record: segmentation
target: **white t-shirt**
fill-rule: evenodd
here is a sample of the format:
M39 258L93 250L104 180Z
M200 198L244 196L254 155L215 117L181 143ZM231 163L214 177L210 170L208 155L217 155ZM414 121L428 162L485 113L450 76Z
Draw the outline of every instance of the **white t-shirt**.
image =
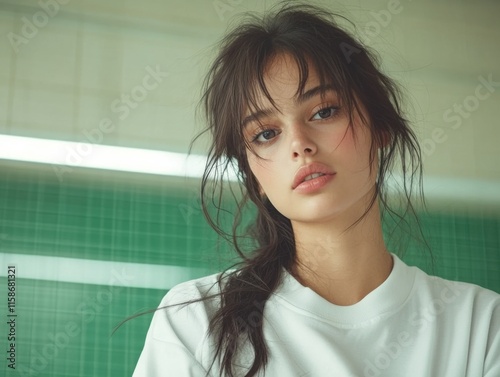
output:
M500 294L471 284L453 282L428 275L416 267L409 267L394 254L394 267L389 277L382 284L356 304L349 306L334 305L300 283L284 269L284 281L264 305L264 336L270 352L269 365L257 376L276 377L368 376L455 377L463 376L478 377L500 377ZM213 356L213 339L206 337L209 319L217 308L218 300L214 300L156 311L146 338L145 345L135 370L133 377L204 377L211 364ZM182 283L171 289L162 301L161 306L201 297L215 282L217 274ZM249 366L253 355L251 347L246 347L245 359L240 359L240 364ZM217 361L209 376L220 377ZM216 284L210 293L217 289Z

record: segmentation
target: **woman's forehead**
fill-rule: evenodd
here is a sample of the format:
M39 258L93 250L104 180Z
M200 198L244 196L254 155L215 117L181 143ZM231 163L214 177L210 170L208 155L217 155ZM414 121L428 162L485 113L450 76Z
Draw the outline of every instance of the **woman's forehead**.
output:
M263 75L264 83L268 91L284 89L286 94L291 98L298 95L308 86L317 86L320 82L320 78L314 65L310 59L306 58L302 61L288 53L282 53L271 59L264 69ZM261 89L259 94L262 95Z
M288 54L280 54L269 61L264 70L261 78L255 77L250 93L244 114L246 117L249 113L269 108L276 107L277 102L284 100L298 100L311 90L316 89L314 94L325 94L330 91L335 91L335 86L331 83L320 77L314 65L309 59L306 66L301 68L296 58Z

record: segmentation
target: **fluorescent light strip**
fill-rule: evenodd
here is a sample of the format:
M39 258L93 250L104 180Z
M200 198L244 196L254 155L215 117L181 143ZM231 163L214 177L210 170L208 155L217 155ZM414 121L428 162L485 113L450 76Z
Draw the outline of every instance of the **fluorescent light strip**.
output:
M16 278L22 278L51 281L86 284L107 285L115 285L138 288L146 288L167 290L182 282L208 275L210 273L208 269L134 263L116 262L60 257L18 254L0 253L0 266L1 264L0 276L7 277L7 266L16 265Z
M59 168L70 167L79 167L164 175L173 176L198 178L202 176L206 161L206 156L143 149L112 146L98 144L44 139L6 135L0 135L0 159L50 164L54 165ZM230 180L236 180L235 172L228 172Z
M184 177L201 178L206 162L206 156L133 148L120 147L95 144L43 139L6 135L0 135L0 159L51 164L60 169L71 169L71 167L80 167ZM446 178L424 176L424 195L430 200L450 200L489 204L500 204L500 182ZM402 180L397 177L389 185L389 189L393 192L398 191L398 183ZM226 178L232 181L237 181L235 169L228 170Z
M435 200L460 203L461 202L468 203L500 205L500 181L476 180L429 177L423 177L424 183L424 195L430 199Z
M445 178L430 176L423 176L423 190L426 200L438 202L478 204L485 205L489 204L494 205L500 205L500 181L463 179L457 178ZM403 192L402 184L403 180L401 175L396 175L388 179L388 191L392 193ZM417 182L415 181L413 191L415 192Z

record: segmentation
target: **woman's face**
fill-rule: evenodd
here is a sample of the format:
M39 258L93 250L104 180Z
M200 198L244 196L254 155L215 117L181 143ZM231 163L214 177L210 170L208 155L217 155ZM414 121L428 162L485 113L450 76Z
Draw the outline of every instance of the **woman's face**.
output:
M250 168L258 182L262 193L266 195L276 209L293 222L321 222L331 220L347 211L364 211L374 192L377 170L376 164L370 175L369 162L369 154L371 139L369 130L361 121L359 114L353 114L353 127L349 127L349 115L341 106L334 89L321 90L319 78L315 70L310 69L303 95L295 96L299 82L299 71L293 58L286 55L281 55L273 60L266 71L265 80L266 86L278 109L277 111L263 94L259 99L260 111L256 112L248 111L245 116L244 125L244 135L256 154L247 149L247 156Z

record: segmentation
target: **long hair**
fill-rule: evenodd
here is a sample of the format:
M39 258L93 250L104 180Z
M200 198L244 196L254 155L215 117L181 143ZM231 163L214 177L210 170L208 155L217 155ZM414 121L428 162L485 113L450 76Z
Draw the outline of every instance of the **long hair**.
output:
M272 59L281 54L288 54L295 60L300 74L298 93L303 91L311 68L316 69L321 85L333 84L342 104L352 119L353 113L363 107L371 136L370 167L377 152L379 160L376 185L372 199L364 214L354 224L361 220L378 200L383 210L403 219L398 213L390 208L387 197L387 178L397 163L403 177L402 196L406 204L402 212L417 215L410 199L416 175L422 196L421 173L421 153L416 137L402 113L400 92L394 82L379 70L376 56L336 23L342 17L310 5L285 4L262 17L252 16L226 35L220 45L220 49L204 81L201 103L208 126L199 136L206 132L210 133L212 140L201 185L202 208L209 223L219 234L229 241L241 260L219 275L220 305L210 322L209 331L215 342L215 356L212 365L218 360L222 375L235 376L234 366L244 344L252 346L254 359L244 377L250 377L265 369L269 356L263 332L264 304L280 283L284 269L290 271L295 261L295 242L290 220L281 214L259 190L259 185L251 171L247 160L246 149L250 148L243 135L242 121L248 108L258 109L258 95L262 93L274 104L264 81L265 71ZM242 191L230 233L220 224L218 211L215 216L210 209L211 205L219 208L227 183L224 178L228 170L235 166ZM250 202L256 210L255 221L240 234L239 230L244 210ZM251 237L254 241L252 249L242 243L246 238L241 236Z

